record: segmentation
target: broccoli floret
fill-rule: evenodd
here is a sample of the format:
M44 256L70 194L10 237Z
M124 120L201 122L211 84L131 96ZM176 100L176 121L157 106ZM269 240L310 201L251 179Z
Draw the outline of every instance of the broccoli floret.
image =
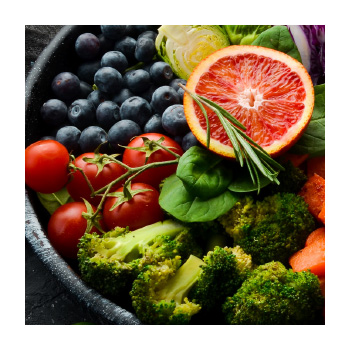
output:
M205 265L201 266L202 270L198 278L197 282L191 290L189 296L192 301L199 303L204 310L208 312L212 312L216 309L220 309L220 307L227 297L235 293L247 276L247 275L253 268L251 257L245 253L240 247L230 248L226 247L222 248L217 246L203 258Z
M256 268L232 297L228 297L224 304L222 309L228 324L247 325L258 325L262 324L266 325L303 324L318 324L322 323L322 312L324 304L324 299L321 292L319 280L317 276L309 272L294 272L290 269L288 270L279 262L273 261Z
M135 280L132 287L130 294L132 301L132 305L138 318L144 323L149 324L188 324L192 316L200 311L200 305L192 302L186 297L191 288L196 282L201 271L200 266L204 264L203 260L191 255L182 266L180 256L157 263L159 264L147 265Z
M242 248L246 253L251 255L254 263L260 265L275 260L287 265L289 257L295 252L303 248L307 237L315 228L315 222L308 210L307 206L302 197L292 193L278 193L274 195L266 197L260 201L255 200L251 197L245 197L236 203L230 211L225 214L219 219L225 228L226 232L234 239L234 243Z
M295 166L289 161L283 164L285 170L280 172L278 176L278 181L279 179L280 184L273 183L261 189L259 198L275 194L279 192L298 193L301 189L307 180L307 176L304 171L299 168Z
M84 235L79 244L78 261L82 279L88 283L89 285L107 296L118 296L119 294L130 290L132 282L144 266L148 264L152 264L165 259L173 258L178 255L185 259L191 254L202 256L203 252L197 244L188 228L182 224L171 220L156 223L134 231L118 228L101 236L94 233Z

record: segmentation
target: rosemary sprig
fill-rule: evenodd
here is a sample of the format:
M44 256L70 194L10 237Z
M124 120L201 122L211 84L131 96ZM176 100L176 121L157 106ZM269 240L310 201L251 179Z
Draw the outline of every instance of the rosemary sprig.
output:
M191 91L183 85L179 83L179 87L183 88L198 105L202 112L206 120L207 130L207 146L209 149L210 143L210 125L208 116L206 111L204 105L210 109L216 114L226 133L232 145L235 157L242 167L246 164L250 174L253 183L258 185L258 193L260 190L260 181L258 171L272 182L279 184L277 176L280 171L285 169L277 162L258 144L253 140L244 132L247 129L238 120L227 111L216 103L205 97L197 94Z

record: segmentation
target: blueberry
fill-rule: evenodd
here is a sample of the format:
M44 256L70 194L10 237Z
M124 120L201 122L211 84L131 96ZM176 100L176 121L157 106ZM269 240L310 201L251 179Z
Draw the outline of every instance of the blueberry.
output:
M112 97L112 101L116 103L117 103L120 107L122 103L127 99L134 96L134 95L130 90L126 88L122 88L117 94Z
M127 26L125 25L101 25L101 31L104 36L109 39L113 40L117 40L123 37L124 36L127 29Z
M71 104L68 109L68 118L71 123L79 129L81 130L91 125L95 122L95 108L93 103L87 99L78 99Z
M80 136L79 143L81 149L83 153L89 152L93 152L100 144L107 142L107 134L105 130L100 127L96 126L89 126L82 131ZM100 150L103 152L101 149Z
M120 90L122 86L123 80L121 73L114 68L110 67L101 67L96 73L94 77L94 82L100 91L111 95L115 94Z
M107 94L103 93L99 90L94 90L88 95L87 99L91 102L92 102L96 110L98 106L98 105L103 102L107 100L109 100L109 96Z
M73 154L78 155L80 151L79 140L81 133L81 132L77 127L73 126L64 126L59 129L56 134L56 140L66 147L68 151L69 152L73 152Z
M150 69L155 62L158 62L156 61L151 61L147 63L142 66L142 69L148 72L149 73L150 73Z
M55 76L52 82L51 87L54 94L57 98L64 101L69 103L79 97L80 93L80 81L78 77L74 74L70 72L62 72Z
M47 101L46 101L41 108L40 112L43 120L46 124L53 126L58 126L64 122L67 118L67 108L66 104L62 101L57 99L51 99Z
M101 67L110 67L114 68L120 72L121 73L123 73L128 67L128 61L126 57L122 52L118 51L109 51L102 56L101 61Z
M155 41L158 34L156 34L158 33L152 30L147 30L143 32L138 36L137 40L141 38L149 38L153 40L154 41Z
M130 62L134 62L135 58L134 54L136 46L136 41L133 37L126 36L121 39L115 43L114 50L122 52Z
M101 68L100 61L101 60L97 60L93 61L85 62L79 65L77 69L77 76L78 76L80 80L84 81L90 84L94 84L94 76L99 69Z
M180 87L177 91L178 94L180 98L180 102L183 102L183 99L185 91L184 89Z
M152 115L152 109L149 103L144 99L138 96L134 96L125 100L121 106L120 111L120 115L122 120L131 120L135 122L141 126L142 128L148 120Z
M81 90L79 98L81 98L86 99L88 96L93 90L91 85L83 81L80 81L80 90Z
M135 50L135 57L138 61L143 62L148 62L152 61L156 53L155 42L151 38L145 37L141 37L141 38L137 40Z
M47 135L49 136L44 136L39 139L41 140L55 140L57 139L53 136Z
M153 84L151 84L148 89L144 91L139 93L138 95L143 98L147 100L149 102L151 102L152 97L154 92L157 88L158 87Z
M96 111L96 118L100 126L106 130L109 130L116 122L121 120L120 115L120 109L118 105L114 102L110 101L106 101L101 103L98 107Z
M154 82L160 86L161 85L167 85L172 81L173 77L173 73L172 69L168 63L159 61L160 62L156 62L151 66L150 71L150 76L153 82Z
M124 80L128 89L132 92L136 94L142 92L146 90L150 87L151 83L150 74L144 70L142 69L136 69L138 70L134 70L130 73L125 75Z
M182 145L183 137L184 136L177 135L176 136L172 136L173 140L179 144L180 145Z
M77 54L80 58L88 60L96 58L99 53L100 47L100 42L98 38L94 34L90 33L82 33L77 39L75 43L75 50Z
M169 86L173 88L174 88L177 92L179 88L180 90L180 86L178 84L180 83L185 86L186 86L187 81L183 79L179 78L176 78L172 80L169 84Z
M190 148L194 146L201 146L200 142L197 139L191 131L190 131L183 137L182 144L182 148L185 152L186 151Z
M182 104L176 104L167 108L162 115L162 124L164 129L170 134L174 136L182 136L186 134L190 131L184 112L184 108Z
M134 30L137 35L139 35L144 32L147 31L156 31L159 26L157 25L134 25Z
M152 97L151 104L152 107L156 113L161 114L166 110L166 108L172 105L179 104L180 102L180 98L176 91L172 88L169 86L161 86L155 90Z
M102 34L101 33L98 37L98 38L100 42L100 54L102 55L105 53L114 49L115 41L107 38Z
M140 126L132 120L121 120L113 125L110 129L108 133L108 140L111 147L116 151L120 151L119 145L127 146L132 138L141 134L142 132Z
M154 114L146 123L144 127L144 133L159 133L164 134L165 132L165 131L162 125L162 119L160 115L156 114Z

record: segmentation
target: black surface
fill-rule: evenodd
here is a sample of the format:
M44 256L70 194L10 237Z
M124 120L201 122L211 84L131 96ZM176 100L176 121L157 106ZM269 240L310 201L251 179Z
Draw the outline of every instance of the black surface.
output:
M89 322L98 324L96 319L92 317L86 309L71 296L67 291L52 275L36 255L26 240L25 247L25 325L67 325L79 322ZM25 27L25 75L27 76L37 58L42 51L62 27L49 25L39 26L30 25Z

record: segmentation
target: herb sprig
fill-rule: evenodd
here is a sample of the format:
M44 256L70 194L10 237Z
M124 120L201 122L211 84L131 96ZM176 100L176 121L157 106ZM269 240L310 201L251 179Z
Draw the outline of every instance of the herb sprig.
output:
M280 171L285 169L277 162L258 144L245 133L246 127L227 111L216 103L205 97L197 94L191 91L183 85L179 84L180 87L184 89L197 104L205 117L207 129L206 145L209 150L210 144L210 125L208 116L204 106L208 107L210 109L216 114L226 133L232 145L235 157L243 168L245 164L247 165L253 184L257 184L259 193L260 187L260 181L258 171L272 182L279 184L277 177Z

